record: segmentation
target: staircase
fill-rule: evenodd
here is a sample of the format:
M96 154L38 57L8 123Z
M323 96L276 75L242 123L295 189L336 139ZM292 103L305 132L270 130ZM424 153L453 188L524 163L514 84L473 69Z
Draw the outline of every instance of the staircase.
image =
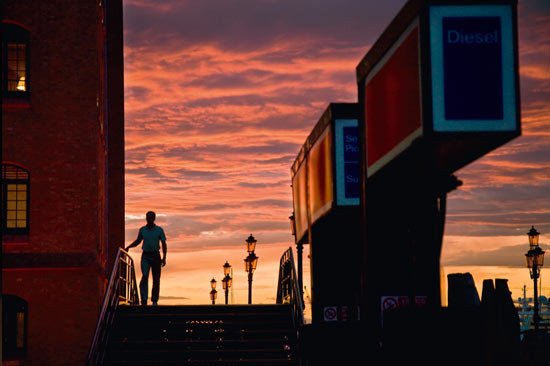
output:
M274 304L272 305L201 305L179 306L119 306L116 311L105 351L105 365L231 365L252 365L256 366L281 365L298 365L297 356L297 328L294 324L291 305L287 304Z

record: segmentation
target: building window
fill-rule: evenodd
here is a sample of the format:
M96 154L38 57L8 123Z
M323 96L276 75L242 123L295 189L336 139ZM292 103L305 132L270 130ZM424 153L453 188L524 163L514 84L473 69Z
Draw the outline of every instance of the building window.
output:
M6 294L2 294L2 328L3 338L2 342L3 356L3 360L23 359L26 355L27 347L27 332L28 310L27 302L23 299L17 296Z
M22 168L12 164L2 164L2 229L4 234L28 234L29 230L29 172Z
M15 24L9 23L2 23L2 85L4 98L28 98L30 89L29 66L29 32L25 29Z

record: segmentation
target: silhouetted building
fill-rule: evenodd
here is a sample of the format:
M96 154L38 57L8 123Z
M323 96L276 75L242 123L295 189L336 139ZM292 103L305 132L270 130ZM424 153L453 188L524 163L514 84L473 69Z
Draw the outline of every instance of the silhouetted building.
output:
M124 241L124 141L122 4L121 0L37 1L4 0L1 4L2 24L2 252L3 364L80 365L84 363L96 323L112 260L118 248Z

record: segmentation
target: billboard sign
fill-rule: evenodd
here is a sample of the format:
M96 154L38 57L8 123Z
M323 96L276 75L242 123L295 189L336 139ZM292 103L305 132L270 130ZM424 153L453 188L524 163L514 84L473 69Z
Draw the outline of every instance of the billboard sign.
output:
M355 206L359 205L360 195L360 157L359 138L358 119L337 119L335 122L335 139L336 185L336 204L339 206Z
M308 172L309 201L311 217L311 222L314 222L322 216L332 208L333 198L332 151L332 137L330 128L327 127L311 148L309 152Z
M514 1L504 4L478 2L442 1L431 0L423 2L409 1L403 8L357 66L357 77L365 126L365 171L368 179L401 155L410 161L425 161L432 158L434 168L442 172L454 172L521 134L519 112L519 82L516 9ZM423 156L423 152L432 151L432 157Z
M419 54L419 30L418 21L414 20L386 53L366 75L364 101L367 174L371 175L391 161L399 154L408 148L413 141L422 134L421 93Z
M302 162L302 164L298 166L292 181L292 188L294 207L296 238L298 241L304 236L308 229L307 195L307 160Z
M467 6L430 6L430 53L432 67L433 129L437 132L470 132L517 131L517 120L515 84L515 57L512 16L512 7L504 5L471 5Z

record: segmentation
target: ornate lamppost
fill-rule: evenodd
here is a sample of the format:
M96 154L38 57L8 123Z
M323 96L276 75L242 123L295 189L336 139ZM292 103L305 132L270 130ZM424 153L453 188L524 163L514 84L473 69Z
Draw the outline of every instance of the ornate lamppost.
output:
M530 272L530 275L534 282L534 312L533 319L535 330L538 330L540 321L541 319L539 315L539 302L538 295L537 280L540 275L540 270L544 263L544 257L545 251L542 250L539 245L539 237L540 233L532 225L532 227L527 234L529 239L530 250L525 254L527 262L527 266Z
M223 266L224 273L224 277L222 280L222 285L223 289L225 292L225 303L227 306L228 302L228 297L229 289L232 285L232 277L230 276L231 266L227 261L226 262Z
M254 253L257 242L254 237L250 234L246 241L247 245L247 250L248 254L247 258L244 259L246 272L248 272L248 281L249 285L248 292L248 304L252 304L252 289L253 273L257 266L258 257Z
M217 297L217 292L215 288L216 288L216 281L213 277L211 281L210 280L211 285L210 298L212 302L212 305L215 305L215 301Z

